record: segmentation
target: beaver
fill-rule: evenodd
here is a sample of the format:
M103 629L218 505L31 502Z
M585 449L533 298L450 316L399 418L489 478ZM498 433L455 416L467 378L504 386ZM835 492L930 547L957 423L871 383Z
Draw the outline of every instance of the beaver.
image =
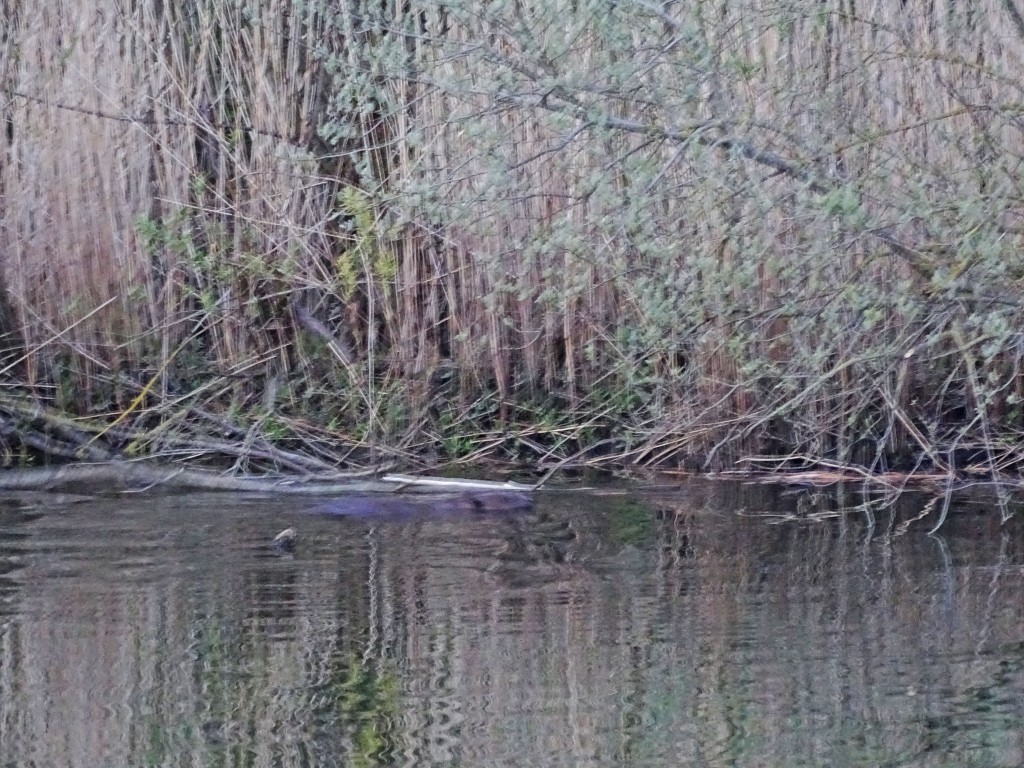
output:
M492 490L439 494L367 495L344 496L328 500L316 505L311 511L317 514L336 516L439 516L449 514L482 513L487 514L525 512L533 507L533 499L530 494L517 491Z

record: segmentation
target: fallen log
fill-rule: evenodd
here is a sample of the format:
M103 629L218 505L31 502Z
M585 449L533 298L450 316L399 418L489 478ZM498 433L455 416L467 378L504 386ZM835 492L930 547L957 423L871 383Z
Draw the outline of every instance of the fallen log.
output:
M237 476L197 469L190 469L145 462L114 461L99 463L80 463L50 467L4 470L0 472L0 490L58 491L93 494L158 489L170 491L197 490L214 490L282 495L287 494L325 496L364 494L442 494L446 492L466 493L470 498L491 492L507 491L513 494L526 494L534 487L518 483L436 478L397 475L380 477L372 470L298 476L294 475Z
M467 490L501 490L523 492L535 490L538 486L510 481L493 481L474 479L454 478L393 474L389 474L380 478L386 482L397 483L403 490L415 488L427 489L432 488Z

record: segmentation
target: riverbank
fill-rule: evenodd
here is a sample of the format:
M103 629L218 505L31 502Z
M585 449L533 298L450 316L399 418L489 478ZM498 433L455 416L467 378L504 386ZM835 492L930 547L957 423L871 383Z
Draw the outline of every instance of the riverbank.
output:
M1024 250L1018 158L1024 153L1018 87L1024 32L1005 3L984 13L893 3L866 21L819 2L741 0L712 15L700 4L653 5L639 0L611 9L575 2L414 2L386 7L272 0L240 16L236 4L205 0L179 8L149 0L114 9L107 0L83 0L72 14L57 8L14 14L0 47L0 77L0 386L0 464L149 459L246 475L472 466L491 461L543 474L556 468L813 471L1000 479L1024 475Z

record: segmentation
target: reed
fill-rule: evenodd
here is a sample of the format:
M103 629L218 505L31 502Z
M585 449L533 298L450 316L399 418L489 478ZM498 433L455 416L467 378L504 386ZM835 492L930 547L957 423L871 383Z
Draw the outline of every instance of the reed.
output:
M756 455L910 467L954 460L1001 471L1014 468L1021 421L1020 251L1019 83L1024 33L1014 2L861 4L791 0L669 7L653 3L382 3L198 2L183 10L156 3L58 2L28 16L7 0L11 29L0 55L7 129L0 175L3 201L0 258L24 368L9 373L29 390L84 412L125 412L123 372L157 371L160 385L149 392L150 418L167 418L161 404L185 402L258 418L299 441L328 427L348 445L410 456L494 454L557 461L586 449L622 461L726 466Z

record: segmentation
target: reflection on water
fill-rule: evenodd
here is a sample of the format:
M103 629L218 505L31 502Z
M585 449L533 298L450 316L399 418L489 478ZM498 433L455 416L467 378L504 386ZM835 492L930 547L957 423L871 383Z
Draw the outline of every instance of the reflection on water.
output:
M301 502L219 496L141 497L78 503L54 497L0 501L0 761L5 766L770 766L1019 766L1024 760L1019 714L1024 708L1024 556L1018 520L1000 528L998 511L979 502L956 507L938 536L927 537L929 517L901 527L922 511L924 499L907 498L869 525L863 514L825 515L844 507L835 494L796 497L774 490L695 482L672 493L619 495L549 494L528 515L331 519L294 509ZM275 553L266 543L289 525L299 532L294 553Z

